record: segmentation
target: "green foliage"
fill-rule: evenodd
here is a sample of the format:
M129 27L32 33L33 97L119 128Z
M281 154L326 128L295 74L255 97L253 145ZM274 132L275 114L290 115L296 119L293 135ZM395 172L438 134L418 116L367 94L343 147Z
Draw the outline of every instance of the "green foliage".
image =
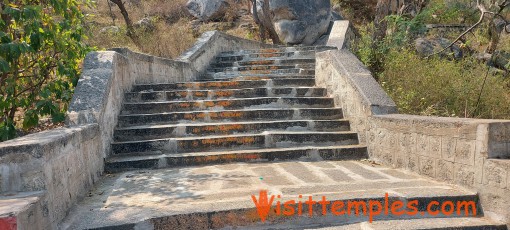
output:
M84 35L82 25L84 17L80 8L90 1L66 0L8 0L1 0L0 5L0 126L0 139L4 140L16 137L14 128L20 121L24 129L38 125L39 118L50 115L54 122L62 121L75 84L78 80L80 63L89 49L83 42Z
M400 112L411 114L443 116L486 118L497 118L506 119L510 118L510 92L508 88L510 81L500 76L489 74L483 91L482 87L487 71L487 66L472 58L466 58L460 61L449 61L436 58L428 59L422 59L413 52L407 50L389 51L384 73L380 74L379 79L384 88L397 103ZM481 91L480 103L477 101Z
M488 73L488 67L483 63L471 57L456 61L435 58L427 59L419 57L414 51L414 40L419 36L425 36L425 23L430 23L431 12L438 13L437 9L448 6L449 2L443 2L438 6L431 4L432 9L427 9L412 19L401 16L393 15L386 17L387 29L386 37L378 42L373 37L375 29L371 23L358 29L360 35L355 43L351 46L354 52L365 65L369 67L385 90L396 102L400 112L408 114L443 116L506 119L510 119L510 80L492 72ZM455 6L451 11L443 11L452 16L442 15L441 22L445 22L447 17L453 18L459 16L459 11L454 11ZM475 37L477 43L480 44L481 35ZM484 33L478 30L474 33ZM485 78L485 85L482 90Z
M415 39L415 37L425 32L426 28L421 16L418 16L412 19L401 16L391 15L385 18L389 32L382 41L375 40L373 36L375 28L372 23L359 29L360 38L353 45L353 51L360 59L372 72L377 73L384 71L384 62L386 61L387 55L391 50L408 48L411 41Z
M478 11L476 7L476 1L464 0L432 0L424 10L421 14L423 21L427 23L438 24L450 24L469 23L473 23L477 21L479 16Z

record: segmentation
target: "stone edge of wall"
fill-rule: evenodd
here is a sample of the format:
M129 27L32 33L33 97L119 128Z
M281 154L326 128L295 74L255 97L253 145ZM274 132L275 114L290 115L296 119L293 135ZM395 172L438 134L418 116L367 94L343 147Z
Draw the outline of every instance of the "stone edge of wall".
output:
M446 182L459 185L478 192L486 215L501 221L510 223L510 197L507 195L510 191L510 120L496 120L432 117L398 114L395 104L375 80L368 69L347 48L353 33L349 31L348 22L336 21L328 45L335 46L339 49L317 53L316 79L318 86L327 88L330 95L335 98L335 104L343 109L345 118L350 119L352 128L359 133L360 142L367 145L370 159L392 167L405 169Z
M134 52L123 48L119 48L108 51L92 52L86 55L83 65L83 70L67 112L66 127L33 134L0 143L0 193L19 194L9 199L0 200L0 204L21 205L21 209L11 211L7 213L0 213L0 219L13 214L18 220L18 227L24 227L46 229L55 229L71 207L78 201L99 178L103 171L104 160L109 154L113 133L122 105L124 93L129 91L135 83L168 83L192 81L204 73L211 60L220 52L241 49L253 49L271 47L273 46L239 38L216 31L211 31L203 34L193 47L176 60L172 60Z

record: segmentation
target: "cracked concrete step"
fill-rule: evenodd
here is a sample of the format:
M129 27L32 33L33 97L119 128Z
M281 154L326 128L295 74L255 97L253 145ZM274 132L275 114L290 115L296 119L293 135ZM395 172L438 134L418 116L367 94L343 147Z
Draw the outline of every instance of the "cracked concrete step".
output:
M152 154L157 151L168 153L185 153L199 151L209 151L227 149L244 149L267 148L298 146L323 146L330 145L334 146L347 145L355 145L359 143L357 133L348 131L326 132L309 132L273 131L270 132L266 131L265 132L256 134L246 134L224 135L212 136L190 137L182 137L161 139L136 141L116 142L111 143L113 155L117 156L129 153L148 154Z
M216 111L225 110L243 109L270 108L329 108L334 107L334 102L333 98L323 97L262 97L258 98L235 98L211 100L187 101L176 101L154 102L124 103L122 111L122 114L161 113L176 111L197 111L212 110Z
M367 150L365 146L359 145L346 145L342 146L335 146L319 147L315 146L284 148L264 148L249 150L230 150L211 152L201 152L174 154L164 154L160 152L149 155L141 155L131 154L131 156L118 156L109 158L105 163L105 170L110 173L138 169L150 169L193 166L219 164L242 162L250 162L257 163L270 161L270 162L293 161L342 160L357 160L367 158Z
M249 60L248 58L244 58L246 59L241 61L227 60L221 60L221 59L217 61L212 63L210 66L214 68L237 67L246 66L269 65L281 65L290 64L294 65L299 64L315 64L315 58L284 58L265 60Z
M109 229L136 229L162 229L170 227L174 229L218 229L227 228L280 229L340 227L369 221L368 215L335 215L331 212L334 201L341 201L345 204L354 201L362 201L368 204L370 200L381 202L383 213L386 196L388 207L399 201L405 205L416 200L416 214L398 215L394 214L374 216L377 225L383 226L389 221L398 220L401 225L387 225L392 229L408 229L390 226L413 226L402 224L406 222L423 223L427 220L438 224L458 218L476 218L484 215L476 192L471 191L410 172L374 165L367 161L284 161L277 162L220 164L155 170L141 170L109 175L92 191L92 195L76 206L65 222L69 229L79 229L117 226ZM428 204L432 201L437 201L440 205L452 201L454 211L463 206L460 202L472 202L466 216L464 208L459 216L455 211L448 217L442 213L436 216L426 213ZM261 200L260 190L268 190L268 201L274 196L271 213L266 222L262 223L259 216L252 197ZM298 202L302 203L303 215L286 216L275 213L275 206L294 199L295 204L289 206L297 210ZM325 204L328 215L322 215L323 205L318 202L310 206L306 202L310 195L314 201L321 201L323 196L330 202ZM155 156L152 167L165 166L165 163L175 164L173 160ZM218 158L209 158L198 159L189 160L195 163ZM309 217L310 207L312 207L312 217ZM343 205L342 211L348 209ZM233 158L223 158L227 161Z
M114 137L115 141L127 141L144 140L191 136L220 135L247 133L254 133L266 131L327 131L350 131L350 125L348 120L288 120L284 121L270 121L248 122L235 122L213 123L168 124L166 125L147 125L122 128L117 128L114 133Z
M181 122L186 123L202 121L200 122L236 121L245 121L264 120L269 121L294 119L292 120L306 119L319 120L342 119L343 117L341 108L309 108L307 109L250 109L240 110L218 111L205 111L183 112L179 112L152 114L143 114L119 115L118 126L120 127L155 124L169 124Z
M254 80L236 81L213 81L197 82L179 83L157 84L137 84L133 86L132 92L149 91L157 91L180 90L190 90L213 89L236 89L249 88L272 87L315 87L315 79L309 78L287 78L285 79Z
M129 103L132 102L167 101L201 100L208 99L242 98L267 97L279 96L282 97L325 97L327 93L325 88L309 87L282 87L280 88L251 88L237 89L215 90L182 90L164 91L142 92L131 92L125 94L125 102Z
M371 223L365 222L353 224L349 224L341 226L330 227L308 228L306 227L302 229L330 230L356 230L360 229L365 230L377 230L398 229L421 230L474 230L507 230L506 224L482 217L459 217L457 218L436 218L418 219L396 220L379 220ZM277 225L275 225L273 229L285 229Z

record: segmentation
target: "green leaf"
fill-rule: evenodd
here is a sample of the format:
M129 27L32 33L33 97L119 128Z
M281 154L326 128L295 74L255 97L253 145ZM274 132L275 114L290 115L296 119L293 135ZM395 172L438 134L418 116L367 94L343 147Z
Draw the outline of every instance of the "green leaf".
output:
M65 121L65 113L61 112L57 112L57 113L52 114L52 122L56 123Z
M31 128L37 126L39 121L39 117L36 112L32 110L27 110L29 111L25 112L25 116L23 122L23 128L26 129Z
M35 53L36 52L41 48L41 38L39 33L34 33L30 35L30 45L33 49Z
M1 141L5 141L13 138L16 137L16 130L14 126L13 122L8 120L8 121L1 123L0 124L0 139Z
M0 57L0 73L5 73L9 71L10 71L10 66L9 64L4 58Z

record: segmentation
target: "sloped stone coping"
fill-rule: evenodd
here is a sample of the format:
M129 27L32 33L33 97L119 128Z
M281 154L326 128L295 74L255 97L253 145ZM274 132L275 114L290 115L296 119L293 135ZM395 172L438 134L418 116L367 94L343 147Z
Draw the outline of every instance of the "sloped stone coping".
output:
M510 222L510 152L510 120L472 119L418 116L399 114L394 103L372 76L370 71L346 48L351 36L346 21L336 21L327 44L336 46L340 49L318 53L316 63L316 78L317 86L327 88L330 95L335 98L335 104L343 110L345 118L350 120L352 129L358 133L361 142L366 144L371 159L393 167L405 169L440 180L470 188L479 192L485 213L498 220Z
M170 83L196 80L216 55L223 51L265 48L269 45L234 37L217 31L205 32L195 45L176 60L171 60L134 52L123 48L119 48L108 51L92 52L87 55L83 64L83 70L68 110L66 121L66 127L38 133L0 143L0 199L9 201L14 205L22 205L21 209L36 213L29 219L25 211L19 211L18 229L56 229L57 224L63 219L68 211L88 190L104 171L104 159L109 155L111 142L124 97L124 93L130 91L134 83ZM23 200L12 200L13 195L28 192L38 192Z

